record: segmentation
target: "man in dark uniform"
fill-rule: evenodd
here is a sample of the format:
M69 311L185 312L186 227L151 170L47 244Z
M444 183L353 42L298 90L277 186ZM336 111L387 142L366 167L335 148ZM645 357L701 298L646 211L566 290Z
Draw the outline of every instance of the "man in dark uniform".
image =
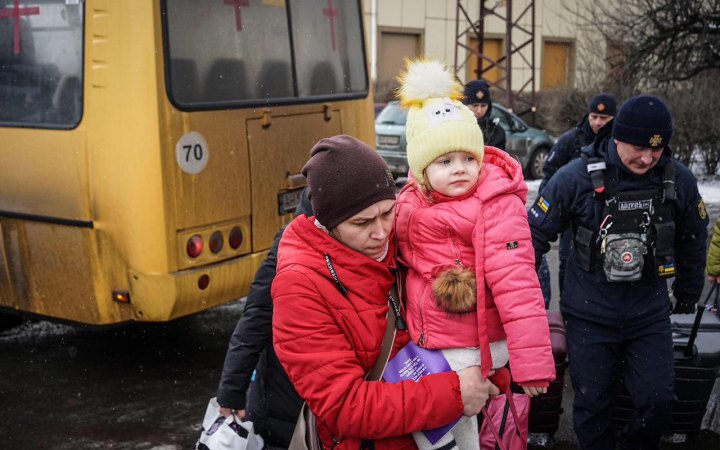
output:
M639 96L627 100L612 123L601 130L594 144L583 150L583 155L560 169L549 181L528 213L537 260L550 249L550 240L570 226L573 232L573 248L567 263L564 292L560 305L566 321L570 368L575 395L573 411L575 432L583 449L614 449L614 438L610 425L613 384L621 359L624 364L624 376L636 413L622 434L623 442L631 448L656 448L670 421L671 404L675 398L673 390L674 368L670 313L692 313L702 290L708 218L694 177L686 167L672 158L668 143L673 132L670 112L660 99L650 96ZM675 306L671 306L666 279L673 276Z
M465 85L463 103L468 106L475 115L479 126L482 131L485 144L505 150L506 144L506 137L505 132L499 123L499 120L491 118L492 102L488 83L484 80L472 80Z
M581 149L592 143L600 129L616 115L616 99L608 93L601 93L592 97L589 102L589 110L575 127L561 135L549 153L548 158L543 168L544 177L540 185L541 191L555 172L561 167L580 156Z
M608 93L601 93L592 97L589 102L589 111L575 127L561 135L551 150L543 169L544 176L539 187L539 192L541 192L552 176L560 168L572 160L580 157L581 150L592 143L600 129L616 115L616 99ZM566 230L560 235L559 248L559 263L558 284L560 293L562 297L565 266L570 251L572 235L570 230ZM549 271L540 271L539 276L549 278L545 280L541 279L541 283L550 284Z

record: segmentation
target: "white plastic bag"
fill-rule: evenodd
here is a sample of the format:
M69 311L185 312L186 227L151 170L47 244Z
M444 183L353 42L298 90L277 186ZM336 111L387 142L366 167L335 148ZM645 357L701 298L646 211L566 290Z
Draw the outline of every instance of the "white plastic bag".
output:
M233 414L225 419L219 412L219 406L215 397L209 401L203 421L203 429L195 447L196 450L262 450L264 447L264 443L261 437L253 432L253 423L249 421L242 421Z

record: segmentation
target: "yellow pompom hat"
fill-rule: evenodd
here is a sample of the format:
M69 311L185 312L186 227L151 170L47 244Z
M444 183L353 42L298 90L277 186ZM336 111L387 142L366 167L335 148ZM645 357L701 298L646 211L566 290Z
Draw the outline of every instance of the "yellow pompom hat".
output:
M462 87L455 79L445 65L437 61L419 59L406 62L406 69L398 78L400 84L398 95L402 105L409 109L406 124L407 156L410 169L420 184L424 181L424 169L441 155L456 151L464 151L475 155L481 165L484 153L484 144L482 134L474 114L460 100L462 96Z

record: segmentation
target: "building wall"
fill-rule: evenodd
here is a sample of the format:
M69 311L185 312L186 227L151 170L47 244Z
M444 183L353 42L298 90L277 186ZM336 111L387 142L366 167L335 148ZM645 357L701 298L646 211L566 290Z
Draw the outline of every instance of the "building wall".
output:
M457 0L364 0L366 23L370 44L382 45L382 33L412 33L420 36L419 45L421 54L444 61L452 68L455 63ZM567 46L570 57L566 78L569 85L579 87L592 84L594 72L591 51L602 51L605 42L585 27L576 27L577 17L569 8L581 9L583 4L591 0L570 1L566 0L535 0L535 89L540 90L553 79L559 79L555 67L545 67L545 76L543 76L543 57L562 53L558 48ZM530 66L516 53L512 60L512 87L516 90L527 82L531 75ZM485 21L485 37L505 39L505 22L494 16L488 16ZM479 18L480 0L463 0L463 4L467 10L471 19ZM511 0L515 18L529 5L529 0ZM513 42L517 44L526 41L529 35L514 29ZM531 30L531 19L528 13L518 24ZM533 56L528 45L522 52L529 62ZM388 64L371 56L371 66ZM459 70L458 76L464 83L468 77L465 70ZM465 60L467 52L459 48L458 61ZM468 24L463 19L460 26L462 31ZM500 6L498 12L505 14L505 6ZM368 52L378 56L381 52ZM491 5L496 3L492 0L486 3ZM371 39L374 31L376 40ZM376 21L372 20L374 11Z

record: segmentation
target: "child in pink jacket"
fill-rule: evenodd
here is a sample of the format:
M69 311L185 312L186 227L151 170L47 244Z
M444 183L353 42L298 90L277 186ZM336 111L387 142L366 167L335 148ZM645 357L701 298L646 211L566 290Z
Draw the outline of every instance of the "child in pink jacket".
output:
M519 163L502 150L483 145L482 134L471 111L459 101L461 87L443 65L437 62L422 60L410 63L401 79L400 96L402 104L409 108L406 130L408 160L411 174L408 183L400 193L396 206L396 230L401 262L408 268L406 290L408 326L412 341L424 348L441 350L453 370L479 364L484 376L509 362L514 381L530 396L544 393L555 374L544 302L534 266L534 254L525 206L527 190ZM479 449L477 418L463 417L449 433L433 446L421 432L413 434L420 449L446 448Z

